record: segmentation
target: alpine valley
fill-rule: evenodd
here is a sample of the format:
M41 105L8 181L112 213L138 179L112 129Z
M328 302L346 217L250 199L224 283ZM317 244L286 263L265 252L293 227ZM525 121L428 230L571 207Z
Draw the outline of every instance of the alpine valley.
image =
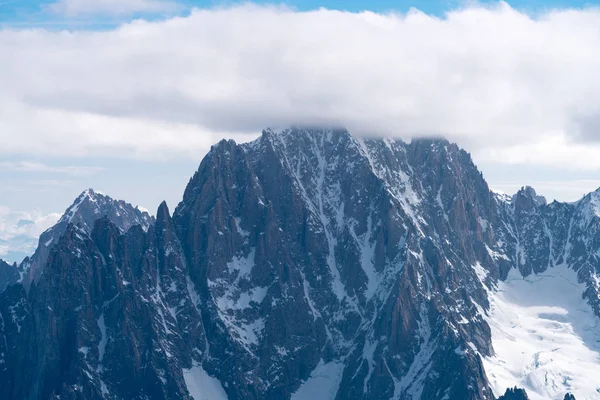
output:
M590 193L575 203L548 203L527 186L511 197L492 192L467 152L444 140L416 139L408 143L397 140L356 138L344 130L293 129L276 132L266 129L256 141L242 144L224 140L212 147L189 182L179 205L171 212L164 202L153 217L126 203L89 190L81 194L56 225L41 235L36 252L19 265L0 264L0 398L8 400L83 399L255 399L300 400L387 399L413 400L572 399L600 399L600 192Z

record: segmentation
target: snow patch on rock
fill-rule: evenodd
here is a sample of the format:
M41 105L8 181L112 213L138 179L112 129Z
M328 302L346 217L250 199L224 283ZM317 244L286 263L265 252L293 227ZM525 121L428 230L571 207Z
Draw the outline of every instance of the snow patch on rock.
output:
M228 398L226 393L220 381L216 378L212 377L204 370L202 366L198 364L194 364L191 369L183 369L183 375L188 391L194 400L227 400Z
M291 397L291 400L313 400L317 399L324 400L334 400L338 391L344 369L344 364L339 361L334 361L325 363L322 359L317 366L312 372L310 376Z

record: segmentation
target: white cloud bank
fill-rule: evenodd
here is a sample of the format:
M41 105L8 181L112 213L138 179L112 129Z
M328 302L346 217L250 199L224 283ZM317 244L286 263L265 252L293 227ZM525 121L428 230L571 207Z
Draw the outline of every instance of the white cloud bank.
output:
M36 248L38 243L38 238L41 233L56 223L60 217L59 213L44 214L39 211L28 212L12 210L5 206L0 206L0 259L10 262L20 262L24 257L32 255Z
M8 240L16 236L21 236L38 237L44 231L55 224L62 214L56 213L44 214L39 211L14 211L5 206L0 206L0 239Z
M600 93L600 9L552 11L532 18L501 3L491 8L476 6L455 11L440 19L416 11L403 15L328 11L298 12L284 8L252 6L192 11L190 15L156 22L136 21L108 31L55 32L23 29L0 31L0 53L10 58L0 64L0 118L0 153L26 155L104 155L151 158L189 156L197 159L210 145L223 136L244 140L257 134L264 127L297 124L344 125L354 132L409 137L425 135L446 136L481 157L503 163L521 163L596 171L600 165Z

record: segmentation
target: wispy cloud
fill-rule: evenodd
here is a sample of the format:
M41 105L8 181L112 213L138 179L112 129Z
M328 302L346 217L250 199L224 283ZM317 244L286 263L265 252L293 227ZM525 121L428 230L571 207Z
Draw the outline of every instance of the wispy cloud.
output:
M44 7L44 9L52 13L68 17L73 17L97 15L106 16L126 16L134 14L146 14L169 13L181 10L180 6L177 2L165 0L92 0L59 0Z
M5 170L25 172L48 173L68 174L74 176L82 176L96 173L105 169L101 167L77 166L52 166L38 162L24 161L19 161L15 162L0 162L0 170Z

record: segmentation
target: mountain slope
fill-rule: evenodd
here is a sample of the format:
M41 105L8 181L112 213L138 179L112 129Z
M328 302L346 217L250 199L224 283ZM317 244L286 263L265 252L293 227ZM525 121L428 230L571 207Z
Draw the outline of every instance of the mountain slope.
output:
M278 133L267 129L258 140L243 145L224 140L212 148L191 179L172 217L164 203L159 208L155 225L122 227L111 216L90 222L61 220L63 231L39 268L29 293L16 284L0 295L0 347L0 382L14 382L0 392L1 398L108 398L165 398L294 399L495 399L510 386L527 384L532 396L542 393L561 400L569 390L579 398L597 398L582 381L576 370L541 361L547 348L522 356L517 367L506 363L515 359L510 353L516 346L498 336L516 332L531 340L530 326L508 332L512 321L540 322L540 318L562 324L567 344L592 348L589 339L574 343L568 331L582 322L571 313L588 306L587 321L598 321L598 194L590 194L576 204L547 203L527 187L511 198L494 195L467 153L445 140L396 141L354 138L343 130L290 129ZM569 304L551 303L543 282L536 300L547 303L548 311L529 310L518 281L538 288L538 282L560 271L570 274L571 288L561 285ZM504 321L498 309L518 306L528 310ZM556 379L531 386L529 379L545 372ZM600 365L590 360L585 373L595 374ZM521 364L531 366L526 375L514 373ZM518 398L519 392L507 392L505 398ZM586 325L590 332L598 334L598 327Z

